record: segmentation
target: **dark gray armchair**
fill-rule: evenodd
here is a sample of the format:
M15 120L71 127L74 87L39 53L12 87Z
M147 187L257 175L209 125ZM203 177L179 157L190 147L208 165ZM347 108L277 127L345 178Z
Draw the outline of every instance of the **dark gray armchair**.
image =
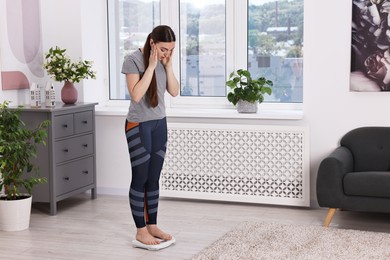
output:
M316 186L317 192L317 199L320 206L329 208L328 214L324 223L324 226L328 227L337 208L341 209L366 212L379 212L390 213L390 127L362 127L353 130L344 135L340 141L340 146L334 150L331 154L322 161L319 167Z

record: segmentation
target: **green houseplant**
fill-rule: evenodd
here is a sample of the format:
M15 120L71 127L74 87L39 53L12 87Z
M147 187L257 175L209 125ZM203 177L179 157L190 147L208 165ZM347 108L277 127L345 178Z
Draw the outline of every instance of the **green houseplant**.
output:
M66 53L66 49L62 49L57 46L55 48L51 47L45 55L45 61L42 67L47 70L47 73L53 77L57 81L68 81L74 83L79 83L81 80L90 78L95 79L96 77L96 72L92 70L92 61L84 60L80 60L77 62L72 62L70 58Z
M257 103L262 103L264 100L264 94L272 95L272 90L273 82L270 80L268 80L264 77L260 77L253 79L249 71L243 69L239 69L236 71L234 71L230 74L229 79L225 84L232 90L227 96L229 102L233 103L233 105L237 105L238 112L257 112Z
M77 100L77 90L74 86L74 83L78 83L82 80L91 78L92 79L96 79L96 72L92 70L92 66L93 62L86 60L79 60L74 63L66 53L66 49L62 49L57 46L55 48L51 47L47 53L45 53L43 67L52 78L56 81L60 82L64 81L64 86L61 91L61 98L64 103L69 104L74 104Z
M4 191L0 198L0 225L0 229L9 231L27 229L29 221L31 208L31 192L34 185L46 182L46 179L38 177L38 169L31 163L31 159L36 156L36 151L38 144L46 144L45 142L47 135L46 129L50 121L47 120L38 125L35 129L29 129L21 119L21 107L15 108L9 108L9 101L4 101L0 106L0 190ZM11 211L14 208L19 209L19 206L14 206L10 203L26 200L29 199L28 220L26 228L24 223L21 228L19 222L15 227L6 222L15 219L23 214ZM7 207L7 210L1 209L1 206ZM9 216L4 216L6 212Z

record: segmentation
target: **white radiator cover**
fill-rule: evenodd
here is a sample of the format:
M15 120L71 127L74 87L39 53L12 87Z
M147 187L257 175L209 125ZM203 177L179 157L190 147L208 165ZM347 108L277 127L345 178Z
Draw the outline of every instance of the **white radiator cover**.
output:
M168 146L161 178L161 196L200 199L285 205L300 206L309 206L310 202L309 159L308 131L306 127L249 125L173 123L168 123Z

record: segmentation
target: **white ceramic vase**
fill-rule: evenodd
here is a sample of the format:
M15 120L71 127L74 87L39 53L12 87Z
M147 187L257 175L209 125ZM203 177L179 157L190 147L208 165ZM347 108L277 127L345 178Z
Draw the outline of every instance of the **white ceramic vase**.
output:
M19 231L24 230L29 228L31 212L32 196L23 199L15 200L0 200L0 230L5 231Z

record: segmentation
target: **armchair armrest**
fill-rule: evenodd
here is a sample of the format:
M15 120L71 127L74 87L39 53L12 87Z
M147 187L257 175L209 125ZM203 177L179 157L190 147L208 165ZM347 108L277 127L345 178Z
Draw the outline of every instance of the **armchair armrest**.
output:
M318 204L322 207L328 207L337 208L341 199L344 196L342 180L344 175L349 172L353 171L353 157L351 152L347 147L341 146L334 150L331 154L321 161L317 176L316 188Z

